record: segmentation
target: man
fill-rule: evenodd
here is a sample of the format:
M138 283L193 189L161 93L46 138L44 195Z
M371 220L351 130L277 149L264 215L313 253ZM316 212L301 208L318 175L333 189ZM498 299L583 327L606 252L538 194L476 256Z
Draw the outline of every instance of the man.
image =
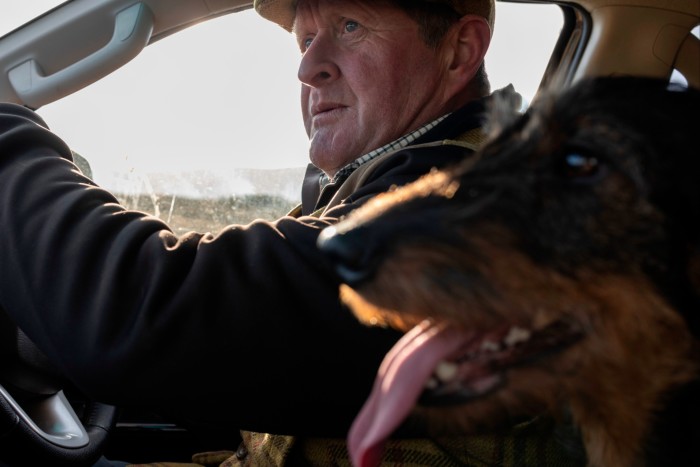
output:
M307 176L302 205L293 217L226 228L216 235L192 233L178 238L161 220L121 208L110 193L96 187L73 166L69 147L44 128L43 120L28 110L7 104L0 108L0 304L63 373L90 397L120 406L147 407L202 425L311 437L343 437L369 391L381 358L399 336L392 331L362 327L338 301L338 280L315 247L319 231L375 195L460 159L476 146L488 85L482 65L493 27L493 0L342 1L338 0L255 0L257 12L293 32L303 55L298 74L302 84L302 113L310 141L311 172ZM229 462L260 463L254 456L270 454L269 445L281 449L279 463L295 449L294 438L258 438L246 431L258 449L245 459L246 448Z

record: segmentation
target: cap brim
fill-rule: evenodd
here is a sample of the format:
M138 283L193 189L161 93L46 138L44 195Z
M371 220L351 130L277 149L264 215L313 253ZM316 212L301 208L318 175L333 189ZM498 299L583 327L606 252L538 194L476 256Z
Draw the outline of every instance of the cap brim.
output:
M293 27L296 11L296 6L297 0L254 0L254 9L264 18L278 24L287 30L291 32ZM492 30L494 25L494 15L495 11L494 4L494 0L483 0L476 5L475 11L470 13L477 14L486 18ZM444 1L442 0L428 0L431 1Z
M296 0L254 0L254 9L264 18L278 24L287 30L292 32L295 16L296 4Z

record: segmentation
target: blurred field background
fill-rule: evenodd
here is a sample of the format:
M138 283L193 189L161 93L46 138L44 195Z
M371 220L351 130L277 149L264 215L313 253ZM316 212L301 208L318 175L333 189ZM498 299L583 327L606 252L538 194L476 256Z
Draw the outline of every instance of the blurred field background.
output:
M222 228L234 224L239 224L243 225L257 219L274 220L288 213L298 202L282 197L266 194L235 195L210 199L182 197L175 195L139 194L135 195L115 194L121 203L128 209L138 210L155 216L165 221L178 235L191 231L215 233Z

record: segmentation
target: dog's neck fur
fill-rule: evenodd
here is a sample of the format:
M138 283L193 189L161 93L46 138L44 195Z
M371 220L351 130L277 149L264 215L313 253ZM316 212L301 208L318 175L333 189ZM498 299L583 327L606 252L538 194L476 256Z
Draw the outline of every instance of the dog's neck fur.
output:
M697 395L700 384L697 341L688 331L682 318L660 303L653 304L650 295L648 310L634 310L639 313L650 312L656 315L666 314L666 319L657 321L657 327L644 338L643 334L634 334L636 339L622 343L627 349L624 365L618 365L613 361L590 365L585 371L593 374L583 375L583 379L592 382L584 388L579 386L567 388L573 395L570 406L574 422L580 429L590 466L600 467L692 465L691 459L698 459L695 444L700 440L698 424L700 406ZM618 322L618 326L635 326L631 323ZM647 345L639 346L640 335ZM611 350L602 345L599 351L604 352ZM606 338L601 336L601 342L606 342Z

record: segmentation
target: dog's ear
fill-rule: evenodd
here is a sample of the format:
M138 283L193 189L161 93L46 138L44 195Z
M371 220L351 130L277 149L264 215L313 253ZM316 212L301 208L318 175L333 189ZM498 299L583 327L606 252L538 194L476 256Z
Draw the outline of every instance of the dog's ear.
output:
M691 246L691 250L690 257L688 267L688 272L691 284L698 295L700 295L700 248L696 244L693 249ZM697 311L700 313L700 310Z
M700 122L700 90L691 88L677 88L673 85L664 93L650 95L649 110L652 114L649 120L653 122L659 120L657 126L648 128L649 134L653 135L657 145L656 153L660 154L660 168L664 179L669 184L665 187L674 196L668 201L673 204L673 215L684 229L691 251L691 262L700 263L700 159L698 155ZM700 266L693 266L691 275L696 286L700 285ZM700 292L700 287L695 288Z
M655 171L655 183L661 192L670 194L662 200L663 209L671 219L678 239L682 244L677 246L685 257L685 269L690 290L689 306L685 311L691 321L695 323L694 330L696 335L700 336L700 158L698 154L698 143L700 124L700 89L684 88L672 85L666 87L663 91L653 88L644 97L647 117L645 130L655 148L656 160L650 169Z
M670 215L682 230L685 241L700 249L700 158L698 154L700 135L700 89L684 87L661 79L640 77L603 77L586 80L580 83L562 99L557 99L557 105L562 106L576 105L581 113L595 115L622 122L630 127L628 138L636 138L641 163L652 192L653 201L659 205L664 213Z
M679 307L679 310L686 320L692 333L700 340L700 245L696 244L690 246L688 250L688 257L686 265L687 275L687 280L686 284L689 289L685 295L687 305L683 307Z
M700 121L700 90L691 89L683 91L673 91L669 93L671 111L675 112L674 121L676 125L671 131L668 139L672 142L665 155L675 160L675 181L675 188L677 192L677 205L675 214L687 236L687 259L686 268L689 288L689 307L685 311L686 318L695 336L700 338L700 156L698 156Z
M577 105L578 111L625 123L629 131L628 138L634 141L650 192L650 199L664 214L676 261L668 275L662 279L681 303L677 304L692 325L695 334L700 337L700 159L698 152L700 133L700 90L671 84L664 80L638 77L607 77L590 79L581 83L556 104L562 106Z

